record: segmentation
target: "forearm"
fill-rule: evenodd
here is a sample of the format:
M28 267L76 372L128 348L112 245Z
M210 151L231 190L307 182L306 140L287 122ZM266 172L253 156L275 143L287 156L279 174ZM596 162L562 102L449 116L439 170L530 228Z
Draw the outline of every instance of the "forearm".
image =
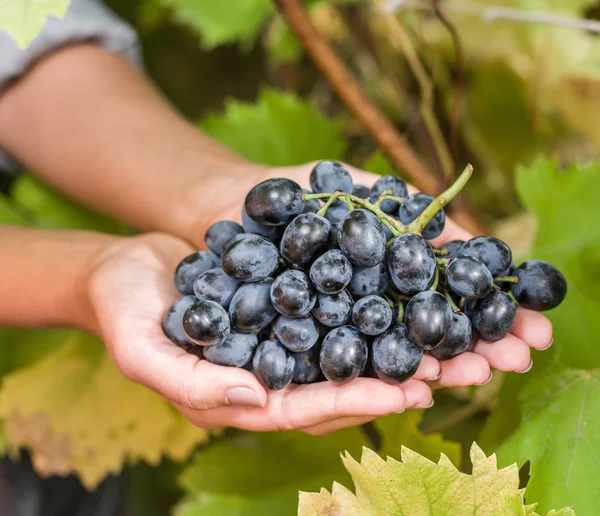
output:
M140 74L120 58L92 45L81 45L64 49L46 58L0 98L0 145L54 186L86 204L116 216L140 229L158 230L188 238L190 219L189 206L198 205L197 199L188 198L202 191L202 182L208 183L246 163L243 159L200 132L181 118L157 93Z
M89 265L106 246L115 241L116 237L90 232L56 231L16 228L0 225L0 320L0 326L39 327L72 326L94 331L94 325L84 284L81 283L83 273Z

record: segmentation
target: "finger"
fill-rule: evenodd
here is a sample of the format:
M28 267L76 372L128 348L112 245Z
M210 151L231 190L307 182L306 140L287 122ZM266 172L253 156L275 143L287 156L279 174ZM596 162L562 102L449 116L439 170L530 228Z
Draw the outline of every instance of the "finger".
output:
M440 361L441 371L441 377L430 385L437 387L452 387L476 385L480 385L485 383L489 380L491 375L490 364L483 356L470 352L466 352L449 360L444 361Z
M407 381L401 385L405 398L405 405L407 409L428 408L433 405L433 395L430 387L426 383L414 379L414 378Z
M552 324L545 316L537 312L520 307L518 307L514 324L510 333L524 341L532 348L540 350L547 349L552 343Z
M301 429L302 432L315 436L324 435L346 428L358 426L374 420L375 418L371 416L365 417L352 417L342 418L328 422Z
M490 367L503 371L512 371L519 372L527 370L531 362L529 346L522 340L510 334L497 342L491 343L480 341L477 342L474 348L474 352L484 357L489 363Z
M413 378L416 380L425 380L430 381L434 380L438 378L440 374L440 364L438 360L434 357L432 355L424 354L420 365Z

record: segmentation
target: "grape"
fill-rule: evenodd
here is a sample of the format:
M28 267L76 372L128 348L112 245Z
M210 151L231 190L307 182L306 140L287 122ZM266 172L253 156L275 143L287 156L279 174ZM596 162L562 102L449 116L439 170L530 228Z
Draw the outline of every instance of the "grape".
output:
M488 236L480 236L469 240L460 248L459 255L470 256L484 263L490 271L493 277L497 277L511 266L512 258L512 253L508 245L496 238Z
M235 329L239 331L248 333L253 332L258 332L270 324L278 314L271 304L270 297L270 292L273 280L268 278L259 282L246 284L242 285L235 294L231 302L229 310L232 324Z
M295 360L285 348L277 340L269 340L261 343L256 350L252 363L255 375L262 385L271 390L279 390L284 388L290 384L293 378L294 372Z
M194 283L194 294L200 300L208 300L216 302L225 308L228 308L232 298L239 287L240 283L225 273L220 266L202 273Z
M378 378L383 381L390 384L401 383L412 377L416 372L421 362L423 354L423 350L409 338L406 326L403 324L397 324L375 339L372 346L371 362L374 370Z
M351 264L347 257L339 250L334 249L328 251L317 258L310 269L310 278L318 291L327 294L335 294L341 292L350 282L353 273Z
M567 289L567 284L565 278L558 269L546 262L538 260L531 260L523 263L513 272L518 278L518 282L511 285L511 290L517 301L526 308L538 311L543 311L552 309L559 305L563 300L566 295Z
M298 215L287 227L283 235L280 245L280 249L281 255L292 268L299 269L303 269L308 268L313 260L319 255L327 249L329 241L329 235L331 224L327 219L318 215L311 213Z
M459 255L459 251L462 246L465 242L462 240L454 240L447 242L440 247L440 249L447 250L448 254L442 257L445 258L452 259L457 257Z
M389 190L393 191L388 195L405 198L408 194L406 183L401 179L396 176L391 175L387 175L379 178L374 184L371 190L370 196L370 200L373 204L379 198L384 191ZM399 203L392 200L383 200L380 205L381 210L387 213L392 213L397 211L399 207Z
M457 294L462 297L469 298L480 298L493 289L493 278L487 267L480 261L469 256L460 256L452 260L446 270L446 277L449 287Z
M388 250L387 260L388 270L395 287L403 294L412 296L429 288L434 281L436 268L436 261L434 253L430 245L421 236L409 233L399 236L393 240Z
M388 303L382 297L371 295L360 299L354 305L352 313L352 320L355 326L361 333L372 336L379 335L386 331L392 323L392 311Z
M364 268L354 267L352 278L349 284L348 289L354 298L358 298L370 295L377 295L386 291L389 284L389 276L386 264L383 262L373 267Z
M242 223L244 231L251 234L257 234L266 238L274 242L278 242L282 236L285 228L282 226L269 226L258 223L251 219L246 212L245 207L242 207Z
M362 199L368 199L370 196L371 189L368 187L361 184L354 184L352 190L351 194Z
M305 201L305 206L303 212L304 213L315 213L320 210L321 206L321 205L318 199L311 199L307 201ZM302 190L304 194L311 194L312 192L306 189Z
M232 221L220 221L210 226L205 235L205 242L207 247L214 253L219 256L221 255L224 248L236 235L244 233L244 228L237 223Z
M407 225L414 221L435 199L431 196L421 193L417 193L408 196L399 208L399 217L402 223ZM426 224L421 233L424 238L430 240L440 235L445 227L445 214L443 209L436 213L432 219Z
M302 188L296 182L283 178L277 178L275 179L269 179L260 183L252 188L245 199L245 210L249 217L256 222L269 226L278 226L287 224L296 216L303 212L305 205Z
M220 264L219 258L211 252L201 251L188 256L181 261L175 270L174 279L174 284L178 291L185 295L193 295L193 283L201 273L219 266Z
M352 179L347 169L340 163L333 161L326 160L319 163L312 170L310 176L310 182L312 190L316 193L332 193L339 191L347 193L351 193L353 188Z
M300 384L311 384L321 380L323 376L320 367L319 359L321 347L320 345L316 345L305 351L301 352L291 353L295 361L293 383Z
M184 296L174 302L164 316L162 322L162 328L165 335L168 338L177 345L185 349L198 346L187 337L183 329L182 322L183 315L188 308L198 301L195 296Z
M357 329L351 326L344 326L334 329L327 334L322 344L320 355L320 366L323 373L329 381L339 384L344 384L353 380L358 377L365 367L368 359L368 348L366 340L358 331Z
M217 303L213 301L198 301L189 307L185 312L182 319L182 325L185 332L189 339L200 345L207 346L214 345L223 342L228 336L230 332L230 321L227 312Z
M471 320L474 330L481 339L488 342L494 342L504 337L510 330L514 322L516 311L515 304L507 293L500 291L493 291L482 298L477 300L472 309L471 316Z
M283 316L279 316L276 320L273 326L273 331L280 343L290 351L295 352L303 352L313 347L319 339L319 329L315 320L309 315L304 317L294 319Z
M242 367L250 362L253 353L258 344L258 339L256 335L243 333L232 331L229 335L226 340L219 344L206 348L204 355L207 361L217 365L238 367Z
M452 316L452 321L446 337L442 343L437 347L427 352L439 360L447 360L467 351L470 347L472 339L472 327L470 319L464 314L455 312Z
M285 316L293 318L302 317L308 314L314 307L316 300L316 291L306 274L300 271L292 270L288 270L279 275L274 281L271 288L271 301L275 309L280 313Z
M408 333L410 339L423 349L427 350L432 349L439 345L447 335L452 319L452 310L449 303L443 295L438 292L429 290L419 293L412 298L406 306L404 318Z
M383 261L385 255L386 243L384 231L381 223L373 213L363 209L357 209L348 213L340 223L338 231L338 243L341 249L348 257L352 263L361 267L372 267Z
M353 303L349 294L345 290L337 294L329 295L321 293L317 293L317 302L313 311L313 316L322 324L328 327L336 327L344 325L350 320L352 313L352 307Z
M343 200L337 199L328 207L324 217L329 220L332 226L339 226L339 224L342 220L350 211L347 204ZM336 235L336 242L337 240L337 233Z
M279 264L279 252L273 243L262 236L256 235L251 235L233 242L225 248L222 258L222 268L228 275L237 280L247 282L259 281L271 275L277 268Z

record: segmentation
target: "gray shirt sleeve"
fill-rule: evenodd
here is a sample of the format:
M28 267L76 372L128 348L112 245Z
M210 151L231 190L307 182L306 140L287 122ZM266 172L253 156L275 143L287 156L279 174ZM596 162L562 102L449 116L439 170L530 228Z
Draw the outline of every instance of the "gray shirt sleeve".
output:
M14 81L25 74L31 66L48 54L65 45L78 42L94 42L111 52L118 53L137 66L142 66L141 54L136 33L131 27L117 17L97 0L72 0L64 19L48 18L41 32L26 49L19 48L15 42L6 31L0 31L0 95ZM16 168L14 163L0 148L0 169L9 170Z

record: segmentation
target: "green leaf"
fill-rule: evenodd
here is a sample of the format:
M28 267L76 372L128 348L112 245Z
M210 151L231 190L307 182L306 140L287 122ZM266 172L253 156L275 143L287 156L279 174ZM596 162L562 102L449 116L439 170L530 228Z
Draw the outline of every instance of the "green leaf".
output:
M298 516L325 516L333 514L360 516L370 516L380 514L408 514L412 516L429 515L468 514L521 515L531 514L533 507L524 505L523 491L519 489L518 467L514 465L498 470L495 456L487 457L475 443L470 450L474 474L467 475L458 471L443 454L437 464L407 448L402 447L402 463L390 458L386 461L365 447L360 464L347 453L342 459L354 482L356 494L335 482L331 493L323 489L318 493L300 493Z
M498 451L499 460L504 464L530 461L530 478L527 489L530 498L540 500L540 508L547 511L551 507L571 503L583 514L594 514L600 504L600 493L596 488L600 472L600 435L598 431L600 424L600 371L572 369L553 362L535 373L519 394L518 399L522 416L521 424Z
M232 99L227 100L225 114L208 116L200 125L203 129L219 141L254 162L275 166L294 165L321 159L341 159L347 146L341 134L341 123L324 118L311 103L300 99L292 94L269 90L262 90L255 104L248 104Z
M362 168L366 171L381 175L399 175L395 168L389 160L381 150L377 150L364 164Z
M548 261L560 269L567 279L568 289L566 298L561 305L547 314L553 323L555 344L559 352L560 359L568 365L583 368L600 368L600 320L597 315L600 311L600 298L596 295L600 287L600 226L592 214L597 212L598 202L597 196L600 189L600 162L580 166L574 165L564 170L560 170L555 160L539 158L531 167L519 167L517 174L517 188L523 203L537 217L538 227L532 252L533 257Z
M247 47L254 43L264 23L274 11L272 1L265 0L161 0L163 4L171 8L175 19L190 26L201 34L203 47L208 50L220 45L241 41Z
M0 29L6 30L18 44L22 48L27 46L37 35L41 30L49 16L60 18L64 18L71 0L0 0Z

